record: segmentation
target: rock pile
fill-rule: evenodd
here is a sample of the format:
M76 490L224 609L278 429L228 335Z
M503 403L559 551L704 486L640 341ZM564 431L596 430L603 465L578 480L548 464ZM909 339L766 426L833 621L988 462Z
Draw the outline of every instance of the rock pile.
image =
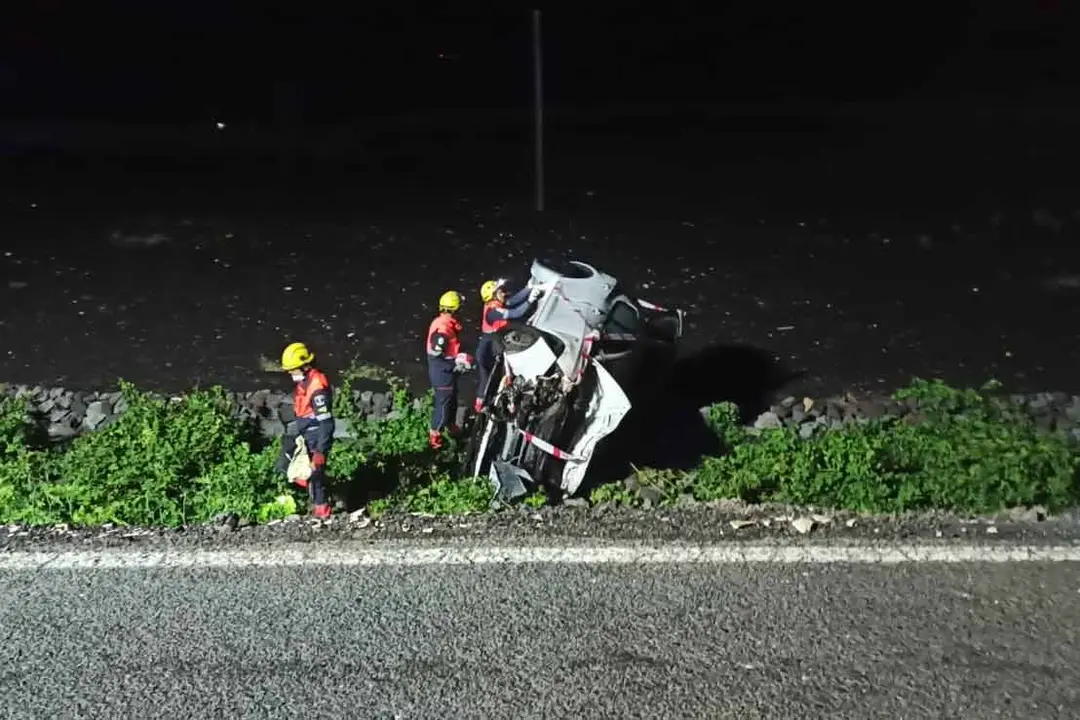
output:
M3 395L29 399L33 413L47 426L49 436L57 440L108 427L126 410L127 404L121 392L87 392L37 386L0 384ZM234 416L241 419L251 419L259 425L263 434L268 437L280 437L294 420L291 393L278 391L260 390L246 393L227 393L234 406ZM357 390L352 393L354 405L359 415L366 419L382 420L392 415L393 393ZM350 429L346 421L339 419L335 431L335 437L348 437Z
M917 419L920 413L919 401L911 399L901 403L884 396L857 399L849 397L816 399L787 397L756 418L752 426L759 431L784 427L796 428L803 438L850 423L885 417ZM126 410L126 402L120 392L86 392L38 386L0 384L0 394L28 398L36 415L46 424L50 436L57 440L108 427ZM261 390L252 392L228 393L235 407L234 417L255 421L266 437L280 437L294 420L291 395L282 391ZM1080 397L1062 393L1036 393L1028 395L1013 395L1003 399L1029 414L1041 428L1070 434L1080 441ZM366 419L381 420L393 416L392 392L355 391L351 395L358 415ZM350 431L347 421L338 418L335 437L349 437Z
M850 423L882 418L892 418L918 420L922 412L919 401L913 398L897 401L887 396L856 399L848 397L819 399L787 397L759 416L753 424L753 428L759 431L784 427L798 429L800 436L808 438L819 432L838 428ZM999 401L1009 404L1030 416L1041 429L1069 434L1080 441L1080 397L1062 393L1043 392L1025 395L1017 394L1001 397Z

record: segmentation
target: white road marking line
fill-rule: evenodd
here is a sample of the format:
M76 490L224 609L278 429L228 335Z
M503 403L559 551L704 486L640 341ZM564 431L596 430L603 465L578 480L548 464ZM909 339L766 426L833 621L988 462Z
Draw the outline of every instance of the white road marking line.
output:
M1080 546L1042 546L879 543L872 545L829 546L825 545L782 546L758 544L696 545L682 544L654 545L473 546L431 545L419 546L373 547L367 544L318 546L290 545L260 549L187 550L183 549L158 550L115 549L49 552L45 551L10 551L0 554L0 571L42 570L292 567L516 565L529 564L645 565L650 564L847 564L1080 562Z

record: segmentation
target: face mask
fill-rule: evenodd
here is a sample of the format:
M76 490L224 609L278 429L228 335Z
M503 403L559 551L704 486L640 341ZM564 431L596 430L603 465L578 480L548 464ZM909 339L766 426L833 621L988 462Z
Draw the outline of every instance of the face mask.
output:
M294 382L299 383L304 380L304 374L301 372L295 372L291 373L291 377Z

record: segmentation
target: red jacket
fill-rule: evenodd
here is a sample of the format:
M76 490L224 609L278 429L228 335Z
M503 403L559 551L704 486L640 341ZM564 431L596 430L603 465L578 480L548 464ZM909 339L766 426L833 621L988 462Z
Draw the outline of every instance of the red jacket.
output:
M461 344L459 335L462 329L461 323L450 313L441 313L430 323L426 341L426 353L429 359L441 358L452 362L461 351Z
M307 371L303 380L296 384L293 397L293 409L296 416L297 433L304 436L310 451L326 454L330 449L335 425L332 413L332 388L327 376L316 368L312 368Z

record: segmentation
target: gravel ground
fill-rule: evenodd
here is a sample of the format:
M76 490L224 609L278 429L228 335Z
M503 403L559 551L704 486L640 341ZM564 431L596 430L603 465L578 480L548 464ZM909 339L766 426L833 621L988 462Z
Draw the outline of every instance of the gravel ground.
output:
M100 161L89 170L27 173L5 189L0 261L3 338L0 379L95 390L112 386L118 375L150 387L179 391L199 381L249 390L281 382L259 371L258 355L274 356L288 339L305 338L332 372L356 354L422 381L421 340L439 293L452 286L467 292L466 320L476 320L478 284L492 274L522 275L533 255L587 259L632 284L646 297L689 310L690 377L729 377L744 385L756 383L768 358L804 374L788 390L817 395L903 384L915 373L973 385L993 375L1015 390L1078 390L1080 306L1073 287L1080 262L1070 186L1043 156L1020 159L1019 149L984 158L977 138L956 151L956 139L890 135L810 138L805 133L727 131L718 141L699 132L682 141L551 137L549 212L540 222L528 211L527 166L512 149L437 154L426 145L383 155L381 171L330 172L325 164L289 181L250 163L212 174L123 169ZM128 234L151 239L157 232L161 244L126 245ZM760 356L730 350L734 344L760 349Z
M5 717L344 717L599 717L1075 717L1078 710L1077 563L868 566L789 565L649 566L507 565L491 567L392 567L6 571L0 574L0 711Z
M941 543L960 541L993 545L1021 542L1030 545L1056 545L1080 543L1080 513L1074 510L1050 518L1037 509L992 516L963 516L927 513L888 517L877 517L782 506L748 505L736 501L658 510L601 505L589 508L576 500L567 505L533 510L521 507L480 515L440 517L390 514L373 521L361 513L352 516L341 514L326 522L297 518L266 526L237 526L234 522L172 530L115 527L89 529L0 527L0 551L130 548L161 549L179 548L277 546L286 543L333 543L359 541L378 543L402 540L440 541L469 544L495 538L508 542L559 542L585 539L598 542L790 542L793 538L809 542L854 543L926 540ZM809 529L795 522L811 520Z

